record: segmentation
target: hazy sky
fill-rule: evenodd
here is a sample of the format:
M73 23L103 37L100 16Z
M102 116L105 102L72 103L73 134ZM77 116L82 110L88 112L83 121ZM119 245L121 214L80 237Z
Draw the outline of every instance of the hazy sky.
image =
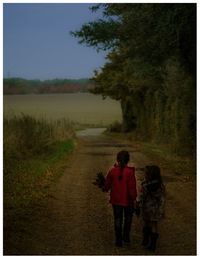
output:
M100 13L92 13L88 7L95 4L77 3L46 4L38 3L29 4L21 3L7 3L3 5L3 73L4 77L21 77L29 79L36 79L69 78L75 78L92 77L94 69L101 67L105 62L105 52L97 53L95 49L78 44L78 39L72 37L68 32L75 30L80 29L81 25L87 22L92 21L101 16Z

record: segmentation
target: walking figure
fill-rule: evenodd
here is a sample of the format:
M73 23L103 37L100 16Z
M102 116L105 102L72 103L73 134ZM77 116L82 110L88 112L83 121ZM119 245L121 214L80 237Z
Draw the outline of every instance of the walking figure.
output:
M117 155L117 163L109 171L106 177L106 180L104 186L105 191L110 191L110 202L113 208L114 219L115 237L116 241L115 243L117 247L122 247L122 240L126 243L130 243L130 233L132 221L132 217L134 204L137 196L136 186L135 169L134 167L128 167L127 165L130 159L128 151L120 151ZM123 222L123 216L124 218L124 225Z
M142 245L146 247L151 251L155 251L156 247L156 243L158 238L158 232L157 228L158 222L164 215L165 193L165 188L163 184L160 172L160 168L157 166L145 166L145 181L141 185L141 192L137 199L137 208L141 204L144 223L143 232L143 240Z

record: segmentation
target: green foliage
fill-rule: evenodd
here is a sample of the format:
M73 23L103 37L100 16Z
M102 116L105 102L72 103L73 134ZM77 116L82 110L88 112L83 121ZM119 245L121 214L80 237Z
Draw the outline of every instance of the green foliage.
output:
M97 47L97 50L106 50L112 47L116 40L117 41L114 36L118 33L118 29L120 25L121 24L117 22L110 18L108 21L103 21L105 20L100 19L96 22L91 22L88 24L83 25L81 30L76 32L71 32L71 35L82 39L78 42L81 44L85 42L87 46L91 45Z
M104 20L99 20L83 25L81 29L73 33L73 36L80 38L80 42L100 50L110 49L110 53L107 56L107 62L100 71L96 71L93 79L96 85L92 92L96 94L100 94L121 101L122 112L123 116L123 125L122 130L126 132L134 130L137 134L141 134L146 139L151 139L161 143L168 142L173 150L182 154L195 152L196 128L195 129L196 106L196 4L177 4L171 3L158 4L154 3L136 4L128 4L107 3L93 6L92 11L97 11L102 10L104 15Z

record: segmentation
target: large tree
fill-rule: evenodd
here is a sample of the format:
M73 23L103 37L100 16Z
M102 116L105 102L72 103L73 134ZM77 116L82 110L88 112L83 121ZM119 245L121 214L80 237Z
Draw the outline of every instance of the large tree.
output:
M196 95L195 97L196 85L196 4L110 4L97 4L90 10L95 12L99 10L103 11L103 18L83 25L80 30L71 33L72 35L79 38L80 43L97 49L97 51L104 50L108 50L107 62L100 71L95 71L94 79L96 83L96 87L93 92L104 96L108 96L121 101L123 120L123 129L126 131L135 129L150 138L154 138L163 140L167 138L171 140L176 148L181 148L181 142L187 139L187 145L194 146L195 140L195 109ZM183 115L181 111L185 111Z

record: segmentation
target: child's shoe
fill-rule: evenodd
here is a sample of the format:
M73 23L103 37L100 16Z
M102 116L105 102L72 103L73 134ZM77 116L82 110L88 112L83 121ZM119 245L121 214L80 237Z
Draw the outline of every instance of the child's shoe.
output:
M125 236L124 235L123 240L126 244L130 244L130 237L129 236Z
M143 246L147 246L149 242L149 238L151 233L151 228L149 227L144 227L143 230L143 239L142 244Z

